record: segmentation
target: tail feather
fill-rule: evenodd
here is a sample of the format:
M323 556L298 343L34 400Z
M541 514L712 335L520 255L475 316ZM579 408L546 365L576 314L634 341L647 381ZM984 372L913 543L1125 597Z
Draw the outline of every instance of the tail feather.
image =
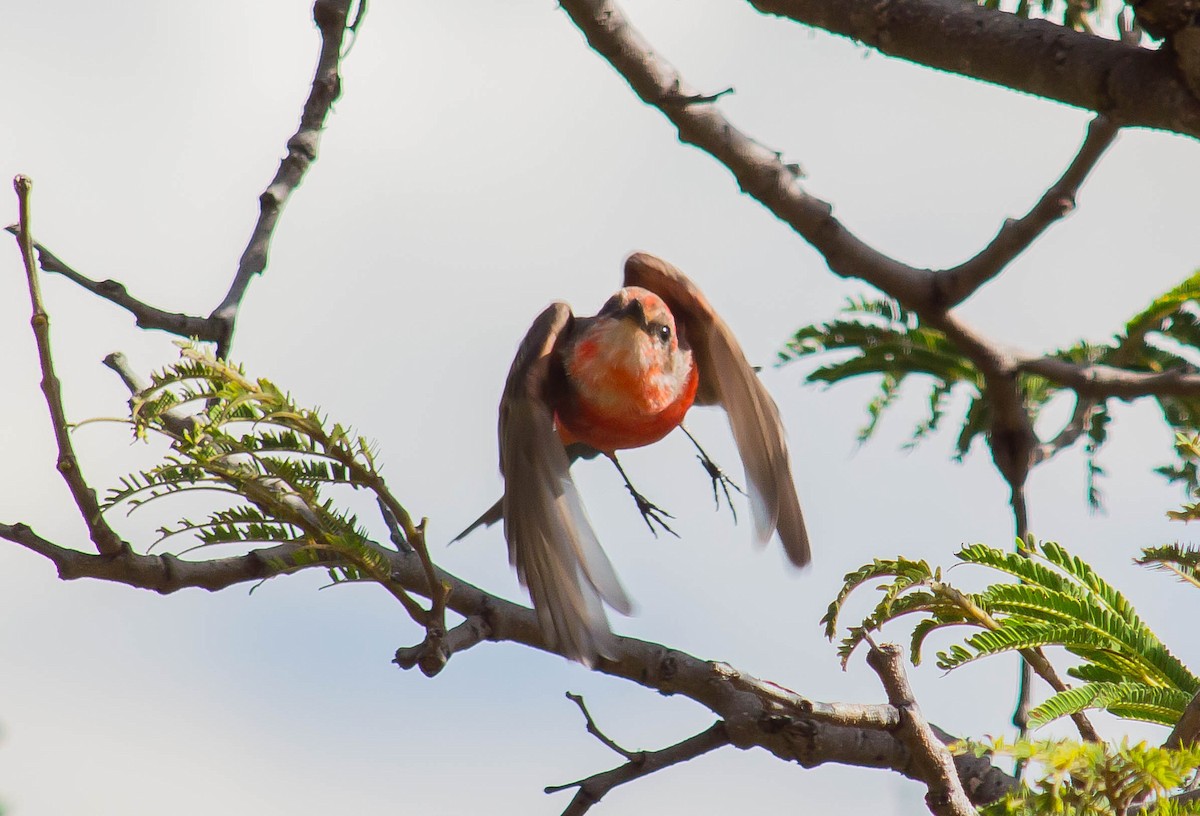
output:
M503 496L470 525L451 540L450 543L456 543L468 535L481 526L488 527L503 519L503 512L502 508Z

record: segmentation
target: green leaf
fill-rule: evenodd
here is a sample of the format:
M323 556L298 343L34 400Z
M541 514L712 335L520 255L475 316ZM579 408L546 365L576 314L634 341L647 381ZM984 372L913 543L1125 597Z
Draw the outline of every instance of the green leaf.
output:
M938 653L938 666L947 671L981 658L1007 652L1040 647L1053 644L1066 646L1091 645L1102 648L1108 641L1087 627L1068 625L1052 625L1014 622L1006 624L1000 629L979 632L966 639L965 644L971 651L961 646L953 646L948 650Z
M1154 547L1144 548L1140 557L1134 560L1136 564L1172 573L1182 580L1200 587L1200 547L1176 543Z
M827 639L833 640L836 634L838 616L846 599L853 590L867 582L877 578L888 577L907 580L912 586L935 577L925 561L914 561L902 558L892 560L875 559L872 563L844 576L843 585L838 594L830 604L820 622L825 626L824 632Z
M1129 682L1092 683L1056 694L1030 712L1030 726L1040 727L1058 718L1089 709L1103 709L1122 717L1141 720L1170 726L1177 722L1191 699L1190 695L1175 689L1157 688Z

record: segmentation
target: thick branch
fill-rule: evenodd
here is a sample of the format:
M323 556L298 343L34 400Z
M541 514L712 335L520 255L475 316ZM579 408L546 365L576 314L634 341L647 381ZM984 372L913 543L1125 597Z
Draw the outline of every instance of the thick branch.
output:
M780 685L743 674L727 664L714 664L714 669L737 688L751 692L765 699L776 701L784 708L794 708L815 720L842 726L891 731L900 726L899 713L894 706L883 704L829 703L814 701Z
M912 267L884 255L852 235L832 214L831 205L804 192L796 175L778 155L737 130L712 104L689 103L697 94L630 24L612 0L566 0L561 4L585 35L590 45L614 66L643 100L659 109L677 127L680 139L709 153L733 172L742 189L795 229L823 255L831 270L844 277L860 277L916 311L925 323L941 330L979 367L987 382L991 411L989 439L997 466L1012 488L1024 485L1037 442L1018 387L1016 359L945 311L979 286L1042 232L1062 211L1062 201L1072 196L1113 136L1114 124L1102 119L1093 124L1083 147L1065 173L1023 220L1010 223L981 254L950 271L940 272ZM1187 386L1200 389L1200 378Z
M1158 128L1200 138L1200 101L1191 93L1167 54L1079 32L1044 20L1028 19L954 0L748 0L758 10L846 36L893 56L1107 115L1122 125Z
M304 105L299 129L287 142L287 153L271 183L259 197L260 215L247 246L241 257L235 277L227 294L209 317L221 323L222 332L217 341L217 357L226 357L233 333L238 309L252 278L266 270L269 246L283 208L317 157L322 130L326 119L341 90L339 68L348 15L353 0L316 0L313 9L314 20L322 35L322 45L310 93Z
M888 695L889 703L899 711L900 717L898 736L910 749L922 779L927 786L926 803L931 812L940 816L975 816L975 808L962 787L951 756L949 752L924 719L903 668L901 650L894 644L872 645L867 660L868 665L877 673Z
M664 646L626 637L615 637L613 660L602 660L596 670L669 694L682 694L708 708L724 721L731 743L743 749L760 746L780 758L810 767L830 762L894 770L917 779L912 753L886 729L895 717L887 714L865 715L858 707L809 701L783 687L752 678L721 663L708 662ZM126 551L114 557L91 555L56 545L38 536L25 525L0 524L0 536L45 556L55 564L62 579L95 578L168 593L190 586L213 590L327 564L326 556L289 543L236 557L192 563L169 555L153 556ZM507 641L550 652L534 611L492 595L439 569L436 580L448 588L447 607L468 619L484 620L490 641ZM1016 784L1013 778L982 760L961 757L956 763L974 802L993 802ZM378 549L390 566L390 580L399 588L428 597L430 591L422 561L416 553ZM952 738L939 732L939 738L949 742Z
M873 249L851 233L833 216L831 205L803 191L796 168L785 163L779 153L760 144L733 126L712 104L686 82L629 23L612 0L563 0L561 5L587 37L589 45L613 65L643 101L659 109L677 127L680 140L706 151L732 171L741 189L765 205L776 216L791 226L823 255L831 270L840 276L860 278L891 294L911 309L926 305L930 300L932 272L908 266Z
M1100 399L1111 397L1128 400L1145 396L1200 396L1200 375L1190 370L1171 370L1163 372L1138 372L1097 364L1083 365L1048 357L1020 359L1016 364L1020 370L1042 376L1057 384L1070 388L1082 396Z
M920 315L926 324L943 332L976 366L984 377L990 412L988 442L996 466L1015 496L1023 489L1033 458L1033 452L1038 442L1019 385L1015 358L959 319L955 314L934 311Z
M61 580L89 578L115 582L165 595L187 588L198 588L210 591L218 591L240 583L259 581L305 568L340 563L337 559L298 544L286 544L252 551L244 555L201 561L188 561L170 554L142 555L127 549L113 556L89 554L57 545L41 537L25 524L0 524L0 537L9 540L45 557L54 564Z

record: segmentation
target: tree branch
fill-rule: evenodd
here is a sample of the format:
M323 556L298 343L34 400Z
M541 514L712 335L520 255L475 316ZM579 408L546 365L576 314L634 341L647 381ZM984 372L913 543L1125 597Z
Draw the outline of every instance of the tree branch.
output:
M1081 397L1076 392L1076 402L1070 418L1060 431L1051 439L1038 445L1034 452L1032 465L1036 465L1049 460L1060 452L1072 446L1086 431L1089 417L1098 404L1095 399Z
M42 378L41 384L50 416L58 452L56 465L87 527L91 539L101 555L114 556L127 549L127 545L114 532L102 515L95 492L85 480L71 442L69 426L63 406L61 384L55 373L50 346L50 319L44 308L33 251L30 223L30 196L33 182L26 176L17 175L13 183L18 199L19 214L18 243L26 275L32 310L31 323L38 351Z
M218 357L227 358L233 336L238 310L253 277L265 271L270 243L284 206L316 159L323 127L334 102L340 94L339 68L348 15L354 0L314 0L313 17L321 33L322 44L311 89L303 109L299 129L287 142L287 153L271 183L259 197L260 214L229 289L221 302L207 318L161 310L130 295L124 284L114 280L97 281L77 272L40 244L34 244L42 270L63 276L85 289L129 311L140 328L166 331L181 337L216 343ZM6 229L15 235L18 228L11 226Z
M779 156L735 128L712 104L679 105L672 102L698 95L630 24L612 0L565 0L561 4L593 48L617 70L644 102L658 108L677 128L680 140L706 151L732 171L742 190L754 197L815 247L835 274L865 280L917 312L923 322L944 332L978 367L986 380L990 403L989 442L996 465L1014 492L1023 486L1039 445L1023 401L1017 377L1020 370L1035 372L1090 397L1160 394L1200 394L1200 375L1179 373L1141 374L1097 366L1081 366L1048 358L1025 358L1006 352L946 311L999 271L1062 214L1065 207L1115 135L1117 122L1103 116L1093 122L1082 147L1066 171L1024 218L1006 225L988 247L960 266L941 272L908 266L875 250L853 235L833 216L831 205L804 192L796 174ZM814 1L810 5L840 16L850 7L859 8L859 15L920 4L911 0L883 3L854 1L841 5ZM988 15L989 21L995 13L956 1L927 0L949 14ZM1044 30L1097 40L1045 23ZM946 48L957 48L951 37ZM1123 50L1131 47L1108 43Z
M401 668L407 670L417 666L428 677L433 677L443 669L453 654L466 650L491 637L491 629L484 615L473 615L441 636L428 632L423 642L415 646L397 649L392 662Z
M955 0L748 0L761 13L784 17L862 42L884 54L1105 114L1123 126L1149 127L1200 137L1200 101L1192 94L1168 54L1076 31L1044 20L1029 19Z
M728 664L718 663L713 667L723 678L739 689L750 692L764 699L774 701L783 709L794 709L815 720L835 725L887 731L895 730L900 725L899 714L893 705L881 704L829 703L814 701L778 684L741 673Z
M599 729L586 706L582 696L568 692L564 695L579 708L585 719L586 731L611 750L631 762L639 762L646 756L644 751L630 751L621 747ZM566 787L571 787L578 783L565 786L560 786L555 790L560 790Z
M248 244L240 259L236 274L228 292L209 318L218 322L222 328L217 340L217 357L227 358L239 307L251 280L266 269L271 241L283 208L311 165L316 161L323 127L330 111L341 90L339 67L342 54L342 44L352 0L316 0L313 7L313 18L321 33L322 45L309 96L304 105L299 129L287 142L287 154L281 162L274 178L259 198L260 214Z
M927 786L926 803L930 811L938 816L974 816L976 811L961 784L949 752L924 719L903 668L901 650L897 645L888 643L877 646L872 642L866 662L878 675L887 693L889 703L898 710L900 721L896 732L912 753L921 778Z
M1145 396L1200 396L1200 375L1193 369L1175 369L1162 372L1139 372L1098 364L1077 364L1050 357L1021 358L1016 363L1018 370L1039 375L1073 390L1082 396L1099 399L1111 397L1127 400Z
M974 257L957 266L939 274L937 280L945 308L950 308L960 303L997 275L1013 260L1033 243L1046 229L1073 210L1079 188L1113 141L1119 129L1111 120L1104 116L1097 116L1090 124L1082 146L1062 176L1043 195L1028 213L1020 219L1006 221L994 239Z
M808 767L832 762L866 767L889 768L912 778L918 778L912 752L887 729L896 719L871 707L812 702L782 687L750 677L722 663L711 662L656 644L617 635L613 647L613 660L602 660L596 670L668 694L682 694L706 707L723 720L731 743L741 748L762 747L781 759ZM191 586L211 591L338 562L330 554L290 543L227 558L195 562L168 555L144 555L127 550L113 557L87 554L52 543L22 524L0 524L0 536L48 558L63 579L96 578L167 594ZM551 653L533 610L492 595L440 569L436 575L439 585L448 588L447 607L465 618L486 621L489 641L508 641ZM956 760L964 785L978 804L993 801L1015 786L1016 780L988 762L971 757ZM430 589L422 559L415 553L378 548L390 571L387 580L404 590L429 597ZM464 623L445 635L445 641L455 652L479 642ZM939 731L939 738L950 742L950 736Z
M808 194L801 187L795 166L786 164L779 153L760 144L733 126L712 104L678 104L702 96L683 79L630 24L612 0L564 0L560 4L585 35L590 46L614 66L643 101L659 109L677 127L679 139L712 155L732 172L742 190L764 204L772 213L789 225L821 253L832 271L841 276L860 278L890 294L912 309L930 304L932 271L911 267L881 253L861 241L837 220L829 203Z
M76 271L39 243L33 242L40 268L46 272L61 275L88 291L125 309L134 316L137 326L144 329L165 331L183 337L194 337L202 340L215 341L220 325L211 319L165 311L141 301L129 294L124 284L111 279L96 281ZM5 228L12 234L18 234L16 225Z
M1179 720L1174 727L1164 743L1165 748L1180 748L1189 747L1200 740L1200 691L1190 701Z
M568 693L568 697L578 704L587 719L588 731L606 745L624 756L629 760L626 764L572 783L546 787L545 792L549 794L575 787L579 789L561 816L581 816L615 787L677 764L697 757L730 743L722 722L718 721L704 731L669 747L656 751L626 752L602 734L595 725L583 704L582 698Z
M0 536L45 557L55 565L60 579L67 580L89 578L103 580L149 590L165 595L187 588L198 588L214 592L242 583L260 581L306 568L341 563L339 559L296 543L289 543L251 551L243 555L202 561L188 561L171 554L143 555L128 549L111 556L90 554L58 545L37 535L28 525L0 523Z

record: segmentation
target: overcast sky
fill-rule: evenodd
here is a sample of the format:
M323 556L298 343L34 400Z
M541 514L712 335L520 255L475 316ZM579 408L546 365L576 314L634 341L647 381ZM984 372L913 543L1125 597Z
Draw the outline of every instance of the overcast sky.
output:
M459 577L522 601L497 528L447 549L443 544L500 494L495 445L496 404L514 349L534 316L554 298L592 314L619 285L622 258L638 248L663 256L690 274L738 334L752 361L768 365L796 327L826 318L865 286L834 277L813 250L747 196L711 158L679 143L661 114L642 105L551 0L374 4L343 70L344 93L329 121L318 162L282 217L266 275L254 282L243 306L233 357L379 442L390 486L415 516L428 516L436 560ZM707 710L512 644L485 644L455 658L435 680L390 665L393 649L419 641L419 631L381 590L364 586L327 589L314 573L212 595L195 589L164 598L118 585L58 581L49 563L10 544L0 550L0 800L13 816L81 812L96 814L559 814L570 796L541 790L612 767L618 760L586 733L565 691L581 692L608 734L629 748L662 748L711 724ZM36 237L85 274L124 281L135 295L166 309L205 315L223 295L306 94L319 43L306 0L200 3L10 3L0 35L0 176L32 175ZM615 630L722 660L821 700L880 701L884 695L859 655L844 673L816 623L849 569L898 552L946 565L962 542L1011 545L1005 490L983 449L955 466L950 432L907 454L898 449L925 407L917 390L883 421L877 441L855 447L873 381L826 390L804 385L802 366L762 371L783 412L816 557L803 574L787 568L777 543L759 552L726 512L714 513L707 479L681 434L627 456L626 467L644 493L676 516L680 538L651 538L610 466L586 462L575 469L587 507L640 614L614 620ZM1080 111L872 55L850 42L760 16L736 0L626 0L631 21L700 89L737 88L719 104L736 125L806 168L808 182L865 241L911 264L938 267L962 261L1035 200L1072 157L1089 118ZM1200 153L1192 141L1159 133L1125 132L1081 193L1079 209L962 309L984 333L1029 351L1110 337L1132 313L1196 268ZM1148 403L1118 407L1104 459L1106 514L1088 513L1082 456L1073 451L1034 473L1029 486L1032 528L1092 560L1184 660L1200 664L1190 625L1197 594L1129 564L1139 547L1189 537L1163 515L1184 497L1150 472L1167 459L1171 438ZM921 786L887 771L786 765L763 752L729 748L614 791L596 814L768 812L783 804L815 812L923 813ZM87 549L84 529L56 472L16 246L0 243L0 458L0 521L25 521L49 539ZM99 360L118 348L145 372L175 359L171 336L138 330L129 315L53 277L44 284L69 417L120 416L128 394ZM1016 661L988 660L943 677L930 659L911 675L928 718L959 735L1007 734ZM117 426L89 426L76 436L87 478L102 489L153 457ZM704 409L689 419L711 454L739 472L722 414ZM165 517L114 519L138 547ZM0 219L16 220L5 182ZM1125 725L1100 718L1110 737Z

